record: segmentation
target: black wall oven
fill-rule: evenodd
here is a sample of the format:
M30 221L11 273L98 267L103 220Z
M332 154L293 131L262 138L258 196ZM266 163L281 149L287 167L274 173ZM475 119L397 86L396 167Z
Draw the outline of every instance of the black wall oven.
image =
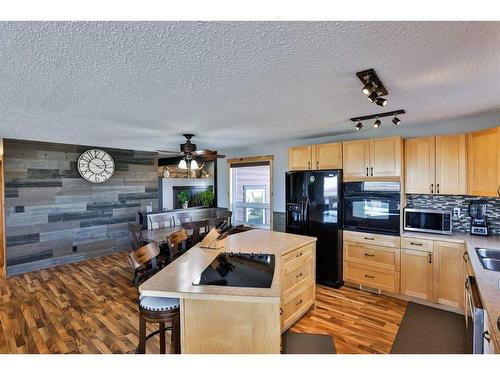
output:
M400 236L400 182L392 182L367 181L365 182L346 182L344 185L344 229L349 230L372 233L376 233Z

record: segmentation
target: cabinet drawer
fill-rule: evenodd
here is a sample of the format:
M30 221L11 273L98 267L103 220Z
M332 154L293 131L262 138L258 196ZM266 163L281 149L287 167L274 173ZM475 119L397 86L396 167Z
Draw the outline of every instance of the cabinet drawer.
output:
M315 244L310 244L305 246L304 246L282 256L283 267L286 269L293 269L299 267L305 263L307 259L312 258Z
M424 239L418 238L402 237L401 240L401 248L413 250L422 251L433 252L433 240Z
M399 272L379 269L376 269L371 267L349 262L344 262L344 277L345 281L394 293L399 293Z
M285 295L289 293L295 287L305 282L309 281L310 284L312 280L313 270L313 265L312 256L305 259L305 263L297 268L285 270L283 273L282 284L282 294Z
M400 248L400 237L383 235L378 234L364 233L359 232L343 231L343 237L344 241L348 241L364 243L381 246L391 247L396 248Z
M287 328L301 316L305 313L313 303L313 293L314 289L313 285L309 285L299 290L288 298L283 298L282 302L281 315L281 319L284 330Z
M399 270L400 260L400 250L395 248L372 245L350 241L344 243L344 260L348 262L353 262L395 271Z

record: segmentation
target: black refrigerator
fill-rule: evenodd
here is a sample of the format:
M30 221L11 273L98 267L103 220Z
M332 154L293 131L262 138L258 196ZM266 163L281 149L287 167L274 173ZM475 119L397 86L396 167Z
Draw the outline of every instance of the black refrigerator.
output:
M290 233L307 235L317 237L316 250L316 279L319 284L337 287L343 286L342 258L342 170L330 170L328 171L308 171L286 172L286 232Z

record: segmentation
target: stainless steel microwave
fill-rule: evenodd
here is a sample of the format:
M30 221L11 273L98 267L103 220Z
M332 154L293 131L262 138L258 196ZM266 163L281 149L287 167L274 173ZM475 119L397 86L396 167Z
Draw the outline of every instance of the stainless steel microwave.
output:
M444 234L451 234L452 230L452 211L436 210L413 208L404 208L404 230L411 231Z

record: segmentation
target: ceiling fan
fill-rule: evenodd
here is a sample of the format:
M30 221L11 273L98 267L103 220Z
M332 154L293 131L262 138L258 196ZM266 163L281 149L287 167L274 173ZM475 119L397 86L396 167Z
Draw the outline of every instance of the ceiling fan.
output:
M224 158L226 155L219 155L216 151L204 149L205 150L197 150L197 144L191 143L191 139L195 134L182 134L186 139L185 143L180 144L180 151L157 150L157 152L163 155L168 155L164 157L182 157L178 165L179 169L196 169L200 168L196 160L198 158L204 161L210 161L214 160L218 158Z

